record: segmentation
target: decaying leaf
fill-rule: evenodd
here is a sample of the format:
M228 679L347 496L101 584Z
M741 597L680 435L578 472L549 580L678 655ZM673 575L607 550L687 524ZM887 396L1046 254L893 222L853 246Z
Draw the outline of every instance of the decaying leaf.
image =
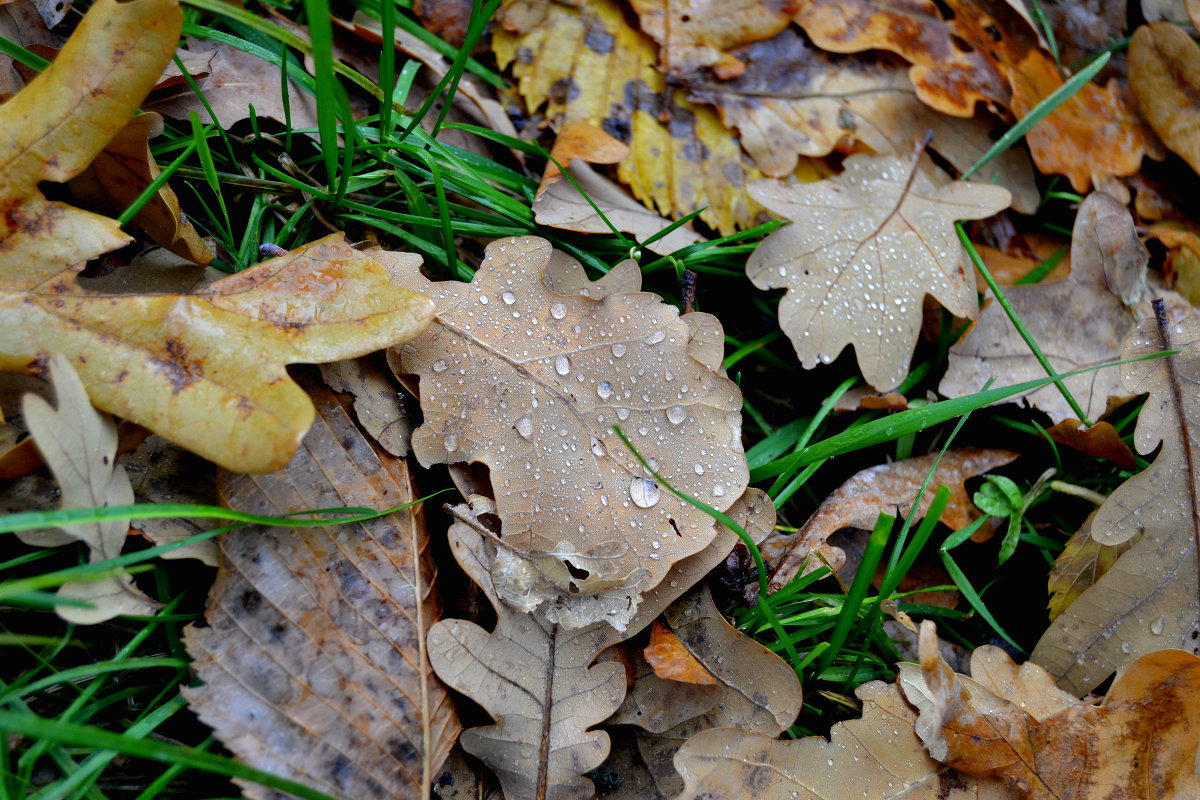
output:
M149 148L148 140L160 134L163 128L162 118L153 112L133 116L83 172L72 179L69 184L72 194L80 201L114 215L123 212L160 173ZM151 239L172 252L197 264L208 264L213 254L183 214L176 196L169 186L164 185L153 199L134 217L134 221Z
M19 0L0 4L0 35L12 42L26 48L36 50L42 46L60 47L65 40L65 35L49 29L39 15L37 5L31 0ZM26 82L17 70L21 65L6 55L0 55L0 102L22 89Z
M667 215L681 215L708 206L700 218L727 235L738 225L752 224L758 212L745 196L744 184L759 174L743 160L740 148L711 109L687 101L682 91L668 89L664 76L656 70L657 48L651 39L630 25L620 4L612 0L598 0L578 8L535 0L517 0L505 6L504 27L493 33L493 48L502 67L512 62L520 93L531 111L546 105L546 117L559 129L568 122L583 121L598 127L631 146L633 153L618 167L618 177L637 198Z
M907 515L917 494L938 457L938 452L865 469L857 473L831 493L798 532L788 537L788 546L774 563L769 588L772 593L784 587L799 574L813 570L825 563L836 571L845 560L845 553L825 543L829 536L840 529L848 527L872 529L881 513ZM951 499L940 520L953 530L964 527L978 515L964 485L966 480L1011 462L1019 454L1009 451L966 448L946 451L942 456L918 508L917 518L925 514L939 485L944 484L951 488ZM822 560L809 559L814 552L821 552Z
M1123 366L1122 387L1129 393L1150 392L1135 429L1135 446L1141 454L1150 454L1161 444L1161 450L1150 467L1122 484L1098 510L1092 525L1092 536L1103 545L1118 545L1141 533L1141 537L1096 583L1081 594L1046 630L1030 659L1046 667L1066 690L1079 695L1093 688L1118 669L1145 654L1164 648L1200 649L1200 599L1198 595L1196 539L1200 518L1196 506L1198 476L1190 465L1195 462L1195 431L1200 425L1200 403L1194 388L1200 380L1200 317L1194 315L1167 324L1168 341L1163 342L1155 319L1143 320L1129 334L1122 358L1132 358L1169 348L1182 350L1181 355Z
M715 104L725 124L738 131L742 145L766 176L780 178L796 170L799 156L820 156L861 143L882 155L904 154L929 130L934 134L929 146L962 173L972 166L993 143L985 121L945 116L920 103L905 66L882 60L875 55L847 56L826 53L807 44L795 29L790 28L771 39L748 46L735 53L746 65L746 71L733 81L717 81L694 75L685 81L690 100ZM1013 192L1013 208L1024 213L1034 213L1040 200L1028 154L1014 147L979 172L979 182L996 182Z
M700 732L683 745L676 756L675 765L686 781L683 797L733 800L751 797L760 800L862 800L863 796L876 800L961 800L976 798L1000 800L1011 796L996 782L965 778L930 758L913 728L917 715L905 701L898 687L873 680L855 690L863 706L863 718L834 724L828 740L818 736L789 741L733 728L716 728Z
M506 563L505 577L494 576L499 595L530 609L545 601L551 618L575 628L602 619L622 629L635 612L641 593L660 582L671 564L704 548L715 534L711 518L658 486L614 433L613 425L621 425L641 454L676 488L724 510L741 495L749 478L740 439L740 391L718 373L721 358L692 333L695 327L716 322L705 314L683 316L652 294L622 292L595 299L577 294L554 294L541 281L552 256L549 243L535 238L509 238L491 243L472 283L431 283L410 266L405 284L435 300L437 318L426 334L398 349L400 371L419 376L424 423L413 435L412 450L421 463L481 462L489 466Z
M1097 582L1125 552L1132 548L1140 538L1139 534L1119 544L1113 545L1102 544L1092 536L1092 525L1096 516L1094 511L1079 529L1065 544L1063 550L1055 560L1048 579L1048 589L1052 595L1048 605L1050 620L1054 620L1086 590Z
M337 361L320 365L322 378L332 390L354 394L354 412L359 425L388 452L395 456L402 457L408 454L413 424L390 374L369 355L357 359Z
M651 628L650 641L643 653L645 660L653 669L657 677L673 681L701 685L716 685L716 680L692 654L671 630L657 621L653 621Z
M225 43L189 38L186 42L186 51L194 56L212 57L207 62L208 75L195 81L219 124L226 128L249 117L251 104L259 118L266 117L282 122L288 119L283 104L281 70L273 64ZM168 117L184 120L194 111L205 124L214 121L208 110L185 81L171 85L156 93L141 107L147 111L154 111ZM317 127L315 99L293 82L287 82L291 126L296 129Z
M1071 274L1062 281L1007 288L1008 300L1056 370L1060 373L1117 359L1123 338L1134 327L1135 317L1128 308L1138 301L1144 286L1148 253L1138 238L1128 211L1108 195L1093 192L1085 201L1076 218L1072 241ZM957 397L979 391L990 378L1006 385L1045 376L1045 372L997 302L993 302L982 311L974 327L950 350L949 366L938 390L946 396ZM1109 396L1118 393L1119 369L1114 368L1063 379L1089 419L1102 416ZM1050 385L1022 396L1058 422L1075 414L1055 386Z
M932 622L922 624L922 659L919 673L914 665L902 665L902 682L907 698L921 709L915 728L933 757L965 774L1002 779L1025 799L1048 800L1068 797L1083 800L1120 797L1179 799L1196 797L1200 791L1195 763L1200 737L1200 657L1178 650L1156 651L1141 657L1122 672L1100 707L1087 703L1068 704L1075 698L1054 688L1053 679L1037 666L1026 664L1018 670L1002 652L989 647L990 669L975 670L979 658L972 659L974 681L953 673L936 652Z
M579 232L606 233L612 230L610 225L621 231L632 233L641 240L667 227L669 222L628 196L623 190L591 168L588 163L619 163L629 155L628 147L599 128L583 122L568 122L561 130L551 151L552 161L548 164L532 206L536 221L540 224ZM663 255L705 239L689 227L683 226L649 244L647 249ZM555 165L555 161L566 168L574 182L567 179Z
M1125 469L1133 469L1135 465L1134 455L1111 423L1101 420L1089 427L1083 425L1080 421L1073 418L1068 418L1045 430L1045 434L1051 440L1085 454L1108 459Z
M740 46L772 37L788 26L792 14L801 3L796 0L736 0L732 3L727 0L632 0L631 4L638 15L641 29L661 45L660 63L666 73L675 78L692 75L702 68L709 68L718 78L727 79L740 75L746 66L728 51Z
M1200 172L1200 105L1196 100L1200 87L1200 48L1185 31L1172 22L1165 21L1139 27L1131 40L1128 65L1129 81L1139 107L1153 130L1171 150L1183 158L1195 171Z
M708 677L708 682L682 682L655 673L657 669L647 662L643 649L631 648L632 670L626 673L632 675L633 681L620 707L605 723L612 725L633 725L653 733L660 733L670 729L689 719L710 711L722 698L725 690L666 627L655 621L652 625L652 631L662 630L675 639L673 645L680 651L678 660L692 662L700 674ZM655 645L653 641L647 650Z
M464 749L482 759L498 776L509 800L531 797L590 797L592 784L578 775L602 763L608 750L607 734L586 730L616 710L625 694L625 674L623 665L607 662L589 667L601 651L648 625L665 608L724 559L738 537L729 529L719 525L714 541L702 552L674 564L663 581L646 592L636 617L621 634L603 620L583 628L567 629L548 620L541 609L529 613L517 612L501 600L492 578L503 541L487 528L487 516L475 518L460 513L449 535L459 564L481 585L497 610L497 628L490 633L467 621L447 620L435 625L429 636L430 660L441 679L478 702L496 719L497 725L467 730L460 739ZM774 524L774 509L764 492L750 489L728 512L748 530L762 532Z
M974 285L962 266L963 254L952 224L957 219L980 219L1006 208L1011 194L1001 187L957 182L937 188L919 168L919 151L907 157L854 155L846 159L842 175L816 183L789 187L777 181L759 181L750 185L750 194L773 211L794 222L766 238L748 260L747 274L758 289L785 287L789 290L779 305L779 320L805 368L832 361L846 345L853 344L864 379L878 389L892 389L903 380L920 330L923 297L929 293L957 317L971 318L977 313Z
M188 627L184 638L202 686L182 690L195 711L244 762L340 797L429 798L432 781L458 735L459 723L447 691L430 672L425 635L442 610L432 585L435 569L422 516L415 508L367 522L331 527L240 529L221 537L221 567L209 600L206 628ZM405 463L373 448L329 391L317 390L314 396L320 415L291 463L282 471L259 477L222 473L220 492L229 507L261 515L340 506L394 507L417 497ZM275 792L255 784L242 784L248 798L276 797Z
M90 508L133 504L134 493L124 469L115 465L117 435L111 420L93 408L80 381L67 358L57 354L48 361L49 376L57 397L57 409L36 395L26 395L23 404L24 418L31 434L61 490L61 508ZM55 610L67 621L90 625L122 614L153 614L159 606L136 587L131 576L121 569L113 576L99 580L64 583L57 593L61 599L88 602L92 606L56 605ZM128 518L65 526L53 531L18 532L16 536L29 545L54 546L77 540L87 543L91 563L118 557L129 529Z
M1200 305L1200 235L1181 226L1170 224L1155 224L1146 231L1147 237L1157 240L1167 248L1166 259L1163 264L1163 272L1168 285L1194 306ZM1139 198L1145 196L1139 193Z

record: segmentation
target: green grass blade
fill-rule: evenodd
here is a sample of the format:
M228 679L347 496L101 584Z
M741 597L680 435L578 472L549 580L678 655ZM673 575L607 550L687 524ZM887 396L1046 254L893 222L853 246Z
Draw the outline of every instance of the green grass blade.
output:
M881 559L896 518L887 514L880 514L873 530L849 591L846 596L836 622L833 632L828 639L829 647L822 655L814 672L819 676L828 668L833 658L839 653L858 617L858 613L870 587L870 583Z
M314 63L316 110L321 151L327 177L327 186L332 188L338 172L337 116L339 108L335 75L333 69L333 41L331 15L328 0L303 0L312 45L311 52ZM352 125L354 120L346 119L346 126Z

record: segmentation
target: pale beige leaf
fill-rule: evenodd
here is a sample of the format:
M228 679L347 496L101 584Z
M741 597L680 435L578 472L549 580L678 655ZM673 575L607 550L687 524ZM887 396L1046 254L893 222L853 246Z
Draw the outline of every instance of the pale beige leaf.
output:
M407 456L413 424L390 375L370 355L356 359L331 362L320 365L322 378L332 390L354 394L354 410L358 423L390 454L400 457Z
M551 254L550 245L542 239L514 238L493 242L472 283L430 283L412 268L404 284L425 294L437 304L436 320L425 335L398 349L401 371L419 376L424 424L413 434L412 450L423 465L478 461L489 466L508 576L496 588L502 598L525 592L529 609L545 601L549 617L574 628L602 619L622 629L633 615L643 592L661 582L672 563L702 550L715 534L711 518L660 487L613 432L620 424L638 449L673 486L724 511L741 495L749 478L740 438L741 395L736 386L691 355L692 327L656 295L618 292L599 299L551 293L542 282ZM533 584L518 588L514 577Z
M115 465L117 438L112 420L92 408L83 385L66 357L57 354L49 361L49 374L57 399L57 409L36 395L25 395L23 413L30 433L61 489L61 509L130 505L134 502L134 493L124 469ZM59 604L55 610L66 620L81 624L94 624L122 614L152 614L159 606L133 585L132 577L119 569L116 575L96 581L66 583L58 590L61 597L89 601L93 608ZM99 522L60 526L61 531L72 539L84 542L89 547L89 562L100 562L119 556L129 528L128 519L113 519ZM28 543L43 544L43 540L18 533L18 537Z
M834 724L828 740L818 736L783 742L771 736L729 728L718 728L700 732L681 747L674 764L686 780L685 798L706 797L715 800L863 800L966 800L973 797L1000 800L1011 796L996 783L966 779L931 759L913 730L917 715L906 702L897 687L873 680L855 690L863 706L863 718Z
M854 155L846 159L842 175L816 183L788 186L776 181L757 181L748 186L751 196L794 223L771 234L749 258L746 270L751 280L759 289L788 288L779 306L779 321L805 368L832 361L846 345L853 344L865 380L882 391L896 387L904 377L920 331L923 298L927 293L958 317L974 317L977 311L974 283L964 270L962 248L954 232L954 220L986 218L1008 206L1011 194L1001 187L957 182L937 189L918 167L918 152L906 157Z
M954 531L962 528L978 516L965 487L965 480L1011 462L1018 454L1010 451L965 448L948 451L941 455L934 453L865 469L857 473L832 492L798 532L785 538L787 544L775 561L769 587L772 592L778 591L802 572L810 572L826 562L836 571L846 558L840 549L827 544L828 537L841 528L854 527L868 530L873 528L880 513L906 515L936 460L937 467L918 507L917 518L923 516L931 503L938 486L944 484L951 488L950 500L941 520ZM821 553L823 560L810 557L817 552Z
M449 692L432 675L426 653L425 636L442 609L432 585L436 570L421 512L411 509L368 522L332 527L241 529L221 537L221 569L209 599L206 627L188 627L184 637L202 685L183 690L194 710L242 761L297 781L342 798L429 798L432 781L460 731ZM286 469L259 477L222 473L219 486L226 504L239 510L263 515L341 506L392 507L416 497L406 464L373 447L327 389L313 393L320 416ZM275 793L256 784L242 784L248 798L276 797Z
M1058 688L1053 677L1043 668L1032 662L1016 665L1005 651L992 645L985 645L974 650L971 657L970 672L972 679L997 696L1011 703L1036 720L1043 720L1076 704L1078 698Z
M1129 309L1143 292L1148 254L1135 233L1130 213L1107 194L1091 193L1079 211L1073 232L1070 276L1060 281L1005 289L1008 300L1056 370L1061 373L1102 362L1118 360L1122 341L1134 326L1136 317ZM1046 373L998 303L993 301L981 313L974 327L950 350L948 370L939 387L941 393L954 398L979 391L990 378L1000 384L1011 384L1043 377ZM1112 368L1063 380L1090 419L1102 416L1109 396L1119 394L1120 370ZM1058 422L1075 414L1053 384L1021 396ZM1148 313L1147 306L1141 305L1139 313Z
M1176 356L1123 366L1120 387L1128 394L1150 393L1135 429L1135 448L1145 456L1162 447L1150 467L1119 486L1097 512L1092 524L1092 535L1100 544L1118 545L1141 533L1141 538L1051 624L1031 654L1031 660L1046 667L1066 690L1079 696L1099 684L1117 669L1152 651L1171 647L1200 652L1200 601L1198 593L1196 540L1200 517L1196 505L1198 478L1194 470L1200 421L1200 318L1194 314L1167 324L1168 342L1163 342L1155 319L1142 320L1129 334L1121 358L1133 358L1170 348L1183 350Z

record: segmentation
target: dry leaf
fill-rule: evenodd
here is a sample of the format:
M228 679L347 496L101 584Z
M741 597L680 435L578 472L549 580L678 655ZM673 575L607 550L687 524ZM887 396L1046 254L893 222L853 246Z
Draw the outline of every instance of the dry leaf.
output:
M28 49L44 46L59 48L65 40L65 35L49 30L38 13L37 5L31 0L17 0L19 1L0 4L0 35L14 43ZM0 54L0 102L17 93L27 83L17 70L23 65L6 55Z
M115 465L117 437L112 421L92 407L83 386L67 358L56 354L48 363L49 376L57 397L57 409L35 394L25 395L22 411L31 435L60 487L62 509L87 508L128 505L134 503L134 493L124 469ZM124 614L151 615L160 607L134 586L132 577L120 568L115 575L97 580L65 583L57 592L60 598L90 602L92 606L55 605L55 610L65 620L79 624L93 624ZM129 528L128 519L113 519L100 522L61 526L55 531L17 532L18 539L33 546L55 546L79 539L89 547L89 561L95 563L119 556Z
M627 669L627 675L632 674L633 681L619 709L605 722L609 725L633 725L653 733L664 732L687 720L710 711L724 696L724 686L716 681L667 628L655 621L651 631L664 630L674 639L682 653L679 657L692 660L700 673L708 677L708 682L682 682L658 675L652 665L648 663L641 648L631 648L632 670Z
M1170 286L1194 306L1200 305L1200 235L1172 224L1158 224L1150 227L1146 232L1148 238L1154 238L1167 248L1167 256L1163 266L1163 272L1168 286Z
M629 148L600 129L585 122L569 122L562 128L551 151L552 161L548 163L541 183L532 205L536 221L540 224L578 232L607 233L614 227L618 230L631 233L640 241L665 228L669 222L629 197L622 189L590 168L587 163L618 163L628 156ZM664 255L705 239L687 226L683 226L648 245L649 250ZM574 183L562 175L553 161L566 167Z
M432 583L436 570L420 510L410 509L368 522L330 527L242 529L221 537L222 566L209 599L206 628L188 627L184 637L202 686L183 690L193 709L231 750L249 764L340 797L381 798L429 798L432 783L460 728L448 691L432 676L426 654L426 633L442 610ZM342 506L395 507L417 497L405 463L373 448L327 390L314 393L320 416L292 462L282 471L259 477L222 473L221 494L230 508L266 515ZM251 783L242 784L248 798L276 797L273 791Z
M1131 797L1170 800L1196 797L1200 792L1195 763L1200 735L1200 660L1195 655L1177 650L1156 651L1137 660L1117 679L1101 707L1085 703L1067 705L1073 698L1064 693L1054 694L1053 679L1035 665L1025 665L1018 670L1005 655L990 647L992 660L981 676L972 666L976 682L953 673L934 648L933 623L923 622L921 672L906 664L907 676L901 678L907 697L921 709L916 729L935 758L967 775L1002 778L1023 797L1035 800Z
M216 469L214 465L196 455L157 436L151 435L144 439L131 450L118 455L118 462L129 475L137 503L185 503L214 506L219 500L216 489ZM224 523L220 520L183 517L131 520L129 526L157 545L167 544L206 531ZM208 566L217 567L219 563L219 549L215 539L208 539L162 554L163 559L196 558Z
M826 539L837 530L848 527L872 529L881 513L907 515L916 496L939 455L935 453L865 469L857 473L831 493L798 532L788 537L788 546L774 563L769 589L772 593L782 588L803 571L808 572L822 565L821 561L809 559L815 550L832 569L837 570L846 558L840 549L826 544ZM966 480L1011 462L1019 454L1009 451L966 448L946 451L942 456L918 508L917 518L925 514L939 485L944 484L952 489L950 501L940 520L952 529L958 531L978 515L964 485Z
M701 685L716 685L716 681L713 677L687 649L674 633L656 620L652 624L649 644L643 652L645 660L653 669L655 675L660 678L685 683Z
M681 91L670 90L663 75L656 70L657 48L651 39L627 23L624 9L613 0L597 0L580 8L529 0L518 0L505 6L504 28L493 33L493 48L502 67L512 63L520 93L531 113L546 104L545 116L557 128L574 121L588 122L631 146L633 153L618 167L618 177L639 200L667 215L682 215L707 206L700 218L723 234L731 234L738 225L754 224L758 211L748 200L742 187L759 174L744 161L740 148L710 108L688 102Z
M134 116L83 172L72 179L68 185L75 199L112 215L121 214L160 173L147 141L163 132L162 118L153 112ZM164 185L153 199L134 217L134 221L150 238L170 251L197 264L208 264L212 258L212 253L183 214L176 196L169 186Z
M1062 551L1055 560L1048 579L1048 589L1052 595L1048 605L1050 621L1054 620L1076 600L1083 592L1093 585L1112 567L1114 563L1140 539L1139 534L1117 545L1105 545L1095 540L1092 535L1092 525L1096 516L1094 511L1079 529L1066 543Z
M914 141L933 131L930 147L963 173L993 144L988 125L981 120L946 117L920 102L905 67L885 61L873 55L851 56L832 55L809 46L794 28L768 40L735 52L747 65L746 71L734 81L714 81L699 75L686 79L690 100L715 104L727 126L737 129L743 146L767 177L784 177L796 169L799 156L822 156L860 142L879 154L892 155L908 153ZM979 182L997 182L1014 193L1013 206L1023 213L1034 213L1040 200L1029 158L1021 149L1010 149L979 173Z
M230 45L213 41L188 38L186 42L187 54L207 58L208 75L195 81L220 125L227 128L239 121L249 118L249 106L253 105L256 115L283 122L288 118L284 111L281 70L273 64ZM142 106L143 110L156 112L175 119L186 120L193 111L206 124L214 121L205 106L186 83L169 86L158 92ZM288 89L290 122L294 129L317 128L315 97L289 80Z
M1127 0L1076 0L1069 3L1041 4L1041 11L1050 23L1058 46L1061 63L1074 63L1092 56L1123 36L1127 26Z
M1200 517L1195 506L1197 476L1193 471L1195 440L1188 431L1200 425L1200 403L1193 388L1200 379L1200 317L1193 315L1168 325L1169 341L1163 344L1155 319L1143 320L1130 334L1121 358L1132 358L1170 348L1184 351L1170 359L1154 359L1124 366L1121 386L1129 393L1150 392L1135 429L1135 448L1145 456L1162 447L1151 466L1122 484L1098 510L1092 525L1092 536L1103 545L1118 545L1140 533L1142 538L1053 622L1034 649L1031 660L1046 667L1066 690L1079 695L1101 683L1115 670L1145 654L1164 648L1200 649L1200 603L1198 599L1196 538Z
M1196 99L1200 86L1200 48L1185 31L1172 22L1159 22L1141 26L1134 34L1130 45L1128 66L1129 82L1140 109L1153 130L1171 150L1183 158L1195 171L1200 172L1200 106Z
M355 398L353 406L357 421L367 433L391 455L402 457L407 455L413 425L392 377L372 356L367 356L357 359L337 361L320 365L322 379L334 391L351 393Z
M1054 368L1060 373L1103 362L1117 360L1122 341L1136 320L1128 309L1141 295L1148 255L1137 236L1128 211L1108 195L1093 193L1086 199L1077 216L1073 233L1071 273L1064 281L1011 287L1004 293ZM950 349L949 368L938 389L944 396L957 397L976 392L991 378L1004 385L1043 377L1045 372L997 302L993 302L982 311L974 327ZM1119 372L1116 368L1083 374L1063 380L1090 419L1102 416L1109 396L1118 393ZM1021 396L1059 422L1075 414L1054 384Z
M728 51L749 43L770 38L789 26L791 14L802 4L797 0L734 0L632 0L631 4L638 15L642 31L660 44L660 64L667 75L675 78L692 76L702 68L709 68L716 77L723 79L735 78L743 72L745 65Z
M1085 454L1110 460L1125 469L1134 469L1135 463L1133 454L1111 423L1100 421L1089 427L1084 426L1079 420L1068 418L1047 429L1044 434L1051 440Z
M640 593L660 582L671 564L706 547L714 532L711 518L657 485L612 430L620 424L638 449L674 487L723 510L741 495L749 478L740 439L740 391L718 373L719 363L696 361L691 325L672 308L650 293L617 293L599 299L551 293L541 282L552 255L549 243L532 237L493 241L472 283L431 283L410 267L405 283L436 301L438 317L425 335L399 348L400 369L419 377L424 423L413 435L412 450L423 465L478 461L489 466L506 561L506 578L496 577L499 595L530 609L548 600L550 617L573 628L602 619L622 628L635 612ZM574 605L569 609L556 600L560 595Z
M965 778L931 759L913 730L917 715L905 701L898 687L873 680L855 690L863 705L863 718L834 724L828 740L818 736L789 741L732 728L703 730L680 748L674 764L686 780L685 798L706 797L715 800L796 800L863 800L966 800L973 797L1000 800L1011 796L995 782Z
M758 289L789 288L779 307L779 320L805 368L832 361L847 344L854 344L859 366L867 382L879 389L892 389L904 379L920 331L923 297L929 293L957 317L973 318L977 309L974 285L962 266L963 254L952 227L955 219L980 219L1007 207L1011 194L1001 187L957 182L937 189L918 167L919 152L907 157L854 155L846 159L842 175L812 184L788 186L776 181L757 181L748 188L754 198L794 223L769 235L747 261L747 274Z

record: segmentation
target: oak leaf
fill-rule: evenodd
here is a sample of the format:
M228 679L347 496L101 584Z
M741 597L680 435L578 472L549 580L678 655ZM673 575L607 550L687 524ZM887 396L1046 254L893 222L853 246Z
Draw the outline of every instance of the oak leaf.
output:
M1135 469L1135 460L1133 454L1111 423L1101 420L1089 427L1083 425L1080 421L1073 418L1067 418L1045 430L1045 434L1050 440L1064 445L1084 454L1107 459L1125 469Z
M426 334L398 348L400 371L419 376L424 424L413 433L412 450L422 464L480 461L489 467L509 577L497 580L501 597L526 594L525 609L549 600L548 614L572 627L603 619L621 628L634 613L641 593L660 582L671 564L704 548L715 534L711 518L660 487L615 434L612 426L621 425L639 451L675 487L724 511L742 494L749 478L740 439L741 394L733 383L717 374L720 355L693 346L693 326L708 315L680 315L653 294L622 292L595 299L577 294L554 294L541 281L552 256L549 243L537 238L510 238L491 243L472 283L429 282L412 267L404 283L435 300L437 318ZM561 605L555 598L582 604L603 590L606 596L587 607Z
M1200 791L1195 765L1200 730L1200 657L1178 650L1157 651L1138 658L1115 682L1101 706L1071 702L1075 697L1056 689L1050 676L1034 664L1017 667L999 649L988 647L991 669L975 669L979 657L972 657L972 680L953 673L935 649L933 623L922 624L922 657L920 671L913 665L901 665L905 695L921 710L915 727L933 757L963 773L982 778L1001 778L1022 797L1034 800L1069 797L1082 800L1117 797L1192 798Z
M632 725L653 733L662 733L687 720L710 711L724 696L724 686L716 681L667 627L656 621L652 624L652 636L661 629L674 638L673 647L680 650L678 661L691 662L699 675L707 676L707 682L687 682L675 680L668 675L659 675L656 668L646 660L646 654L657 644L653 640L644 650L633 646L627 676L633 678L621 706L605 722L609 725Z
M123 468L114 464L118 437L111 419L93 409L81 382L64 356L56 355L48 361L49 376L57 397L57 409L37 395L27 394L23 402L23 414L31 436L59 485L62 509L73 509L128 505L134 502L134 491ZM54 607L59 615L71 623L92 624L123 614L145 615L154 613L159 606L136 587L131 576L119 568L114 576L92 581L67 582L58 590L58 597L70 601L81 601L89 605L60 604ZM25 543L37 546L54 546L77 540L87 544L91 563L119 557L129 529L129 519L117 519L71 525L48 531L19 532L17 536Z
M1140 539L1140 534L1117 545L1103 545L1092 536L1092 525L1096 515L1092 512L1078 531L1070 537L1055 560L1048 578L1047 587L1051 595L1048 605L1049 617L1052 621L1071 605L1083 592L1093 585L1112 567L1114 563Z
M747 198L743 186L758 175L712 109L686 101L682 90L672 90L656 67L657 48L651 39L627 23L624 9L614 0L598 0L578 8L532 0L517 0L505 7L505 25L493 33L493 49L502 67L512 63L519 91L531 113L545 105L546 118L557 128L578 120L598 127L631 146L633 153L618 166L618 179L629 186L635 198L667 215L681 215L707 207L699 217L723 234L731 234L736 226L753 224L759 212Z
M788 291L779 304L779 319L805 369L832 361L847 344L853 344L865 380L881 391L894 388L903 380L921 328L923 296L930 294L957 317L975 317L977 309L974 284L962 266L964 255L954 232L953 220L985 218L1007 207L1011 194L1001 187L958 182L936 188L920 168L919 152L906 157L854 155L846 159L842 175L812 184L787 186L777 181L756 181L749 186L751 196L794 223L768 236L747 261L747 275L759 289L786 287Z
M353 410L359 425L385 450L393 456L403 457L408 454L413 423L390 374L371 355L362 358L332 362L320 365L322 379L334 391L351 393L354 397Z
M1024 286L1013 286L1005 291L1008 300L1054 368L1060 373L1117 359L1126 334L1134 327L1136 318L1128 308L1138 301L1144 286L1148 253L1137 237L1129 212L1110 196L1093 192L1085 201L1076 218L1072 241L1071 273L1061 281ZM944 395L956 398L979 390L990 378L1006 384L1042 377L1046 373L998 303L993 302L983 309L973 328L950 349L949 366L938 390ZM1103 415L1109 395L1119 394L1119 370L1112 368L1063 379L1087 416L1093 419ZM1057 422L1076 415L1057 388L1052 384L1022 396Z
M249 764L341 797L428 798L438 769L454 742L460 728L449 694L430 672L425 635L442 610L433 582L436 570L420 510L412 508L367 522L327 527L240 529L220 538L221 566L207 606L208 627L185 629L185 642L202 685L183 690L193 709L234 753ZM372 446L327 389L313 393L320 415L293 460L280 472L259 476L222 473L219 479L222 498L231 508L252 513L271 514L341 506L394 507L417 497L406 464ZM242 786L248 798L276 797L273 791L248 782Z
M802 572L808 572L826 563L836 572L845 560L845 554L838 548L827 544L826 540L839 529L850 527L870 530L881 513L907 515L919 490L937 461L929 489L922 497L916 515L919 519L928 509L938 485L944 484L951 488L951 498L940 520L952 529L957 530L970 523L977 514L965 487L966 480L1011 462L1019 454L1009 451L966 448L947 451L940 456L936 453L872 467L859 471L830 494L797 533L786 537L787 546L774 561L769 590L776 592ZM816 552L823 554L820 561L810 558Z
M1185 31L1172 22L1164 22L1141 26L1134 33L1130 46L1128 68L1129 82L1140 109L1151 127L1169 148L1183 158L1195 171L1200 172L1200 110L1195 99L1200 89L1200 48Z
M1143 320L1128 335L1122 358L1133 358L1169 348L1183 350L1178 356L1135 363L1122 367L1121 387L1129 393L1150 392L1135 429L1135 448L1145 456L1162 446L1150 467L1123 483L1096 512L1091 535L1103 545L1118 545L1141 533L1141 538L1051 624L1035 648L1030 659L1046 667L1066 690L1079 694L1090 690L1118 669L1145 654L1167 647L1200 650L1200 600L1198 592L1196 539L1200 518L1196 505L1195 432L1200 424L1200 404L1193 388L1200 379L1200 317L1194 315L1167 323L1164 343L1155 319Z
M652 624L649 643L643 652L644 658L659 678L685 683L711 686L716 684L715 679L691 653L671 630L656 620Z

